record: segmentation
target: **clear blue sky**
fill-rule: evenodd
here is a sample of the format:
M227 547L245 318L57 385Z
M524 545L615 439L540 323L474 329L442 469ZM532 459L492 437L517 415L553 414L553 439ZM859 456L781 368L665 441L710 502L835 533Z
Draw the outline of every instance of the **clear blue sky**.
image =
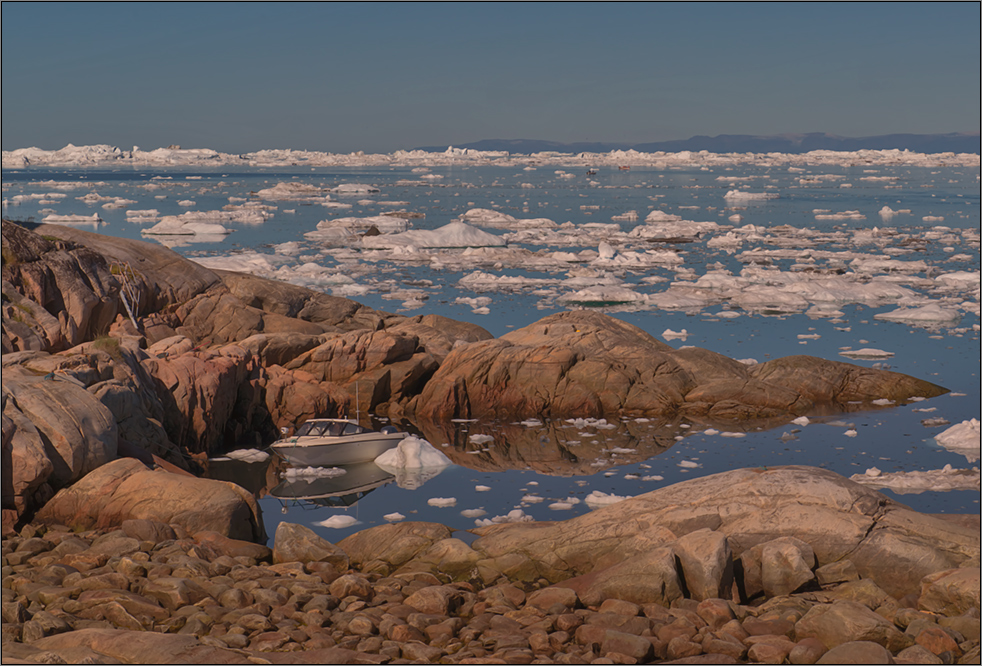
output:
M825 132L853 137L892 133L978 132L980 128L980 3L458 3L2 3L2 149L98 144L150 149L171 144L239 152L268 148L380 152L493 138L638 142L683 139L696 135Z

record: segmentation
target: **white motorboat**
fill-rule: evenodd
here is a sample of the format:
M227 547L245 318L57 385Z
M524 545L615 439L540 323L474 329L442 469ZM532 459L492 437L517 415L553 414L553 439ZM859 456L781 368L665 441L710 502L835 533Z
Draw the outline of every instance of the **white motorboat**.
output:
M270 448L275 453L294 466L315 466L330 467L372 461L382 453L397 446L409 434L398 430L392 426L385 426L380 432L363 427L354 421L346 419L312 419L305 422L293 436L273 443Z

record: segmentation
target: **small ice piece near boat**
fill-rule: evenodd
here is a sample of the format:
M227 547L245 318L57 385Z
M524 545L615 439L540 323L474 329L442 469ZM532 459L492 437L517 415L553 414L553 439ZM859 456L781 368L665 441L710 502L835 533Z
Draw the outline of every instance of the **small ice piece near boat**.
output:
M584 502L592 509L606 506L628 499L628 496L621 496L603 493L602 491L594 490L584 498Z
M488 492L492 490L492 488L488 486L482 485L478 485L476 486L475 487L475 491L478 492Z
M241 449L228 452L226 455L229 459L238 460L249 463L263 462L269 458L269 454L264 451L256 449Z
M982 443L982 436L980 436L980 419L972 419L963 421L938 434L934 438L938 444L952 452L965 456L969 463L980 460L980 443Z
M527 494L522 497L521 502L526 503L540 503L546 499L540 496Z
M291 467L284 470L281 474L282 477L287 479L304 478L334 478L346 474L346 470L336 467L306 466L308 467Z
M460 512L463 517L470 518L478 518L482 516L486 515L487 512L483 509L465 509Z
M428 505L436 507L448 507L456 505L456 498L452 497L449 498L435 497L427 500Z
M850 437L855 437L859 434L858 433L855 429L850 429L846 431L845 430L844 435Z
M383 519L389 522L397 522L405 519L405 515L398 512L393 512L395 513L391 513L383 515Z
M667 329L662 333L664 340L679 339L685 341L689 335L686 328L681 330L682 331L676 332L671 329Z
M353 516L341 514L337 514L325 520L313 523L317 525L330 528L341 529L347 528L359 523L360 521Z
M692 469L701 467L701 464L693 461L683 460L678 463L679 467Z
M839 351L840 355L852 358L864 359L879 358L886 358L894 356L894 353L872 348L864 348L857 350L849 350Z
M448 457L434 447L426 440L409 434L399 442L397 446L386 451L375 458L375 463L390 472L406 469L441 468L449 466L453 464Z
M452 465L450 459L424 439L410 435L399 442L397 446L386 451L375 458L375 465L395 476L397 485L401 488L414 490L441 473L445 468Z
M800 426L804 426L809 425L810 421L807 416L802 416L792 420L791 423L793 423Z

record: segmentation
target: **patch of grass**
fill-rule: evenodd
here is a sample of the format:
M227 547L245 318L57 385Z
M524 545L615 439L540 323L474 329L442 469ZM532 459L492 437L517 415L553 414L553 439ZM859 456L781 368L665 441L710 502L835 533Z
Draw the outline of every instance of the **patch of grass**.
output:
M13 251L9 247L3 246L0 255L2 255L2 266L12 265L11 266L21 263L19 259Z
M118 339L106 335L102 335L95 338L92 342L92 348L106 353L116 360L122 360L122 355L120 351L120 344Z

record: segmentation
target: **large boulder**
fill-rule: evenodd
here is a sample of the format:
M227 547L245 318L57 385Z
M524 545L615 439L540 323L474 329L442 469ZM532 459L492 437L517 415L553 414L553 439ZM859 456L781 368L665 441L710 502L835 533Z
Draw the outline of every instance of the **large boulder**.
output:
M977 530L915 511L830 471L800 465L765 469L740 469L682 482L623 501L561 523L533 523L489 526L472 530L481 536L471 546L491 562L519 556L537 564L539 574L554 582L607 567L650 548L670 545L675 538L707 527L726 536L727 544L737 558L749 548L789 535L809 545L819 566L845 559L851 560L860 574L897 598L920 591L921 580L929 574L963 566L978 566L980 551Z
M118 432L114 417L105 406L74 379L63 374L49 373L40 377L19 366L11 364L5 367L3 373L3 508L14 510L18 518L45 501L52 491L70 484L117 456Z
M114 528L131 519L144 519L179 525L191 534L204 531L216 532L229 538L263 543L266 538L258 505L252 495L235 484L151 469L133 458L121 458L100 467L69 487L61 490L38 512L35 519L42 524L58 524L81 530Z
M531 325L492 340L478 341L453 349L407 411L418 421L460 418L598 417L611 415L672 417L681 414L697 419L750 420L787 419L830 406L841 411L850 402L870 403L877 398L903 399L916 396L933 397L947 390L927 382L882 370L860 368L849 364L797 356L765 363L753 369L708 350L694 349L676 350L634 326L594 311L572 311L553 314Z

